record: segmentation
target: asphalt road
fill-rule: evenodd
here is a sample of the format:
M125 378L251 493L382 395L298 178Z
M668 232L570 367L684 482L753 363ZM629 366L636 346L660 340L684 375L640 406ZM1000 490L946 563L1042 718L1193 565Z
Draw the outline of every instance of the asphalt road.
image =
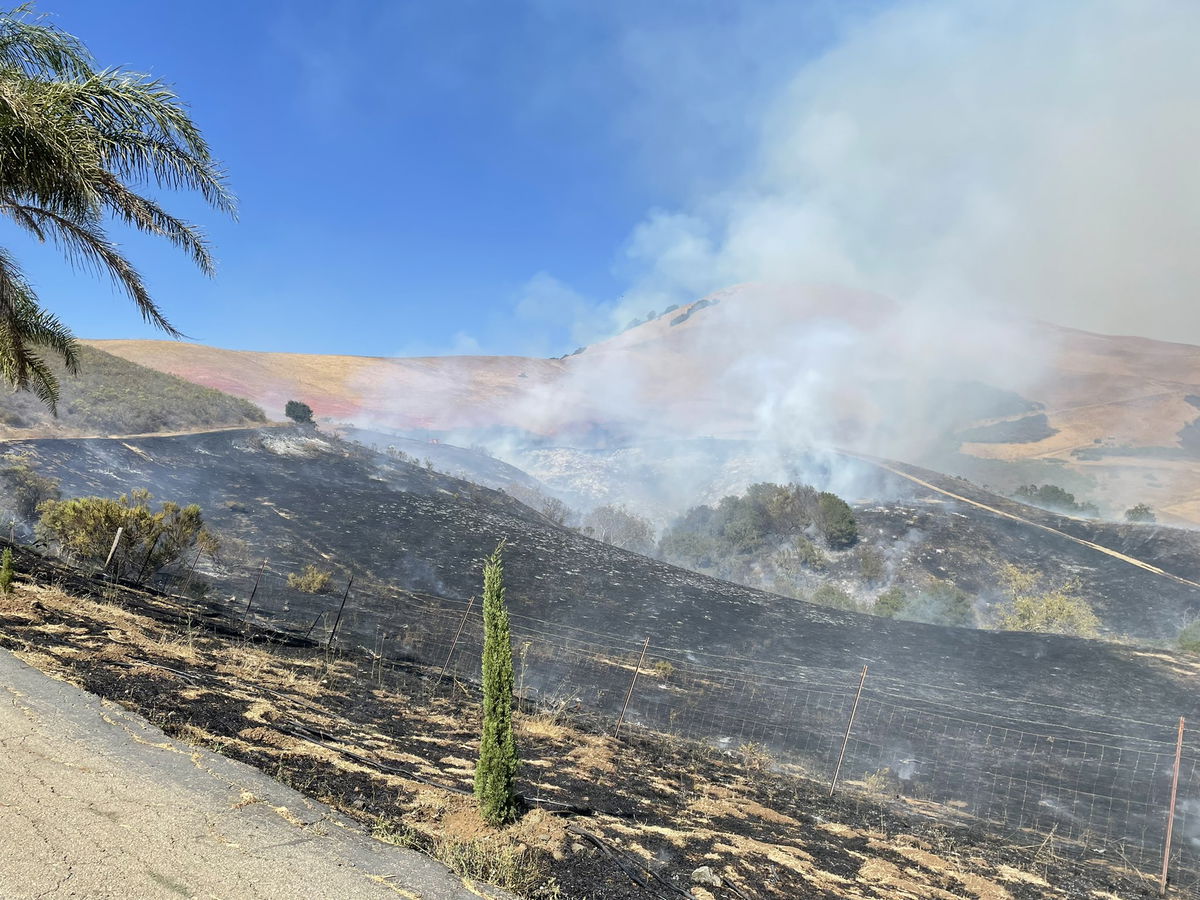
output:
M509 897L495 889L465 882L428 857L375 841L331 808L306 798L255 769L171 739L138 716L31 668L0 650L0 897L10 900L21 898L221 898L406 898L410 900L472 900Z

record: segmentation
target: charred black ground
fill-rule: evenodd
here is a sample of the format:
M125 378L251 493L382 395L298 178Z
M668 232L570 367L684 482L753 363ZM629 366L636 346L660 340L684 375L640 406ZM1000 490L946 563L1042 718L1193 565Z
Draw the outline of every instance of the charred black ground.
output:
M256 765L310 795L335 804L384 838L433 852L472 877L498 879L527 897L603 900L687 896L693 870L706 865L722 879L722 888L696 889L690 896L705 898L944 898L1153 897L1153 884L1123 869L1123 864L1031 835L999 835L965 824L938 824L920 813L919 807L850 789L829 800L826 787L778 770L769 757L718 753L710 747L638 730L617 740L598 731L591 718L529 709L519 719L523 766L521 786L532 810L507 833L483 829L467 797L479 711L472 683L438 682L433 669L324 652L317 646L225 619L216 608L95 581L22 552L17 563L34 581L0 603L0 643L35 664L141 713L170 733ZM62 588L40 588L36 582L57 582Z

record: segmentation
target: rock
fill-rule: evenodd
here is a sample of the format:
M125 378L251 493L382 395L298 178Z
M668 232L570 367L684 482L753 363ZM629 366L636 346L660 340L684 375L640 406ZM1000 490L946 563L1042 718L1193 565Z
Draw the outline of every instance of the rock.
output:
M691 874L691 883L718 888L722 886L722 879L708 866L703 866L694 870Z

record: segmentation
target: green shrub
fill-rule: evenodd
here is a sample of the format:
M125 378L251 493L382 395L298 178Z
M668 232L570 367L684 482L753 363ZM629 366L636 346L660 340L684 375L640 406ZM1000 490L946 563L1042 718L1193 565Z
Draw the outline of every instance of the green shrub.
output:
M644 555L651 555L656 544L654 528L650 521L631 512L620 506L608 505L595 508L585 516L582 523L584 533L602 542Z
M1099 509L1094 503L1078 502L1073 494L1056 485L1048 484L1041 485L1031 484L1018 488L1013 495L1023 501L1052 511L1091 517L1099 517Z
M726 554L724 546L717 539L705 534L689 531L669 529L663 536L659 543L658 554L663 559L674 562L693 569L708 570L717 569Z
M1095 636L1101 623L1089 604L1078 593L1079 583L1072 579L1051 587L1046 587L1043 576L1035 571L1008 564L1001 568L999 575L1001 584L1007 596L1005 604L1000 608L996 626L1004 630L1038 632L1080 636Z
M474 790L483 820L494 827L516 820L518 811L515 782L518 761L512 720L514 678L509 616L505 605L501 543L485 562L483 598L484 642L482 665L483 717L480 752L475 774Z
M976 618L971 596L950 581L939 579L933 579L915 598L907 600L900 614L900 618L932 624L961 627L974 625Z
M1156 516L1152 508L1148 505L1144 503L1140 503L1124 511L1124 517L1127 522L1134 523L1152 523L1156 522Z
M3 455L3 465L0 469L0 477L10 498L13 512L23 521L30 521L35 518L39 505L48 500L55 500L61 497L58 480L43 475L38 472L29 456L13 452Z
M287 580L289 586L300 591L311 594L322 593L328 589L332 576L332 571L323 570L312 564L308 564L301 573L288 573Z
M750 486L742 496L725 496L714 506L703 505L691 508L667 528L660 543L660 555L693 566L699 555L711 558L702 568L717 568L735 556L752 554L760 549L772 538L798 536L813 523L817 508L817 492L807 485L759 483Z
M844 590L831 583L823 583L813 593L810 598L811 602L822 606L851 611L857 610L857 605L852 596Z
M796 540L795 549L800 565L811 570L818 571L824 570L829 560L824 552L805 536L801 535Z
M884 578L886 571L886 564L883 556L876 548L864 546L857 551L857 561L860 575L865 582L874 585L880 583Z
M1182 629L1177 638L1177 648L1183 652L1200 655L1200 619L1191 623Z
M819 493L809 485L758 483L749 486L742 496L724 496L715 506L703 505L691 508L666 528L659 543L659 555L668 561L740 581L756 563L755 556L768 552L776 553L775 560L791 575L797 574L794 566L815 570L825 569L827 558L804 533L813 528L830 547L840 548L852 546L857 540L857 526L850 506L833 494Z
M14 575L12 552L11 548L6 547L0 560L0 593L4 594L8 594L12 592L12 583Z
M873 610L875 615L887 618L894 618L901 614L906 607L908 599L905 593L901 588L894 586L878 594Z
M669 660L657 660L649 666L649 670L663 680L667 680L675 673L675 667Z
M164 502L158 512L151 510L149 491L137 490L117 498L87 497L47 501L42 506L42 515L37 527L39 536L84 561L102 565L108 555L118 528L123 529L121 539L114 554L110 570L117 577L140 577L152 574L198 546L212 554L216 551L216 538L204 528L200 507L195 504L183 507L171 502Z

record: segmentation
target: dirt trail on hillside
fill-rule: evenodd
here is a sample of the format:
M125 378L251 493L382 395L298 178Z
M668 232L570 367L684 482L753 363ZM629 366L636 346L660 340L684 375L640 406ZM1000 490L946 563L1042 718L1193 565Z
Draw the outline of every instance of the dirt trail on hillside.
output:
M936 493L1007 519L1044 531L1089 548L1156 575L1190 587L1200 588L1200 583L1186 579L1143 561L1102 545L1070 534L1052 527L994 507L958 494L921 479L878 458L846 451L837 451L843 455L869 463Z
M221 426L208 426L200 428L169 431L129 434L70 434L52 433L12 435L0 435L0 444L17 443L46 440L132 440L161 437L189 436L234 431L256 431L268 428L276 428L295 427L290 423L270 422L249 425L244 424Z

